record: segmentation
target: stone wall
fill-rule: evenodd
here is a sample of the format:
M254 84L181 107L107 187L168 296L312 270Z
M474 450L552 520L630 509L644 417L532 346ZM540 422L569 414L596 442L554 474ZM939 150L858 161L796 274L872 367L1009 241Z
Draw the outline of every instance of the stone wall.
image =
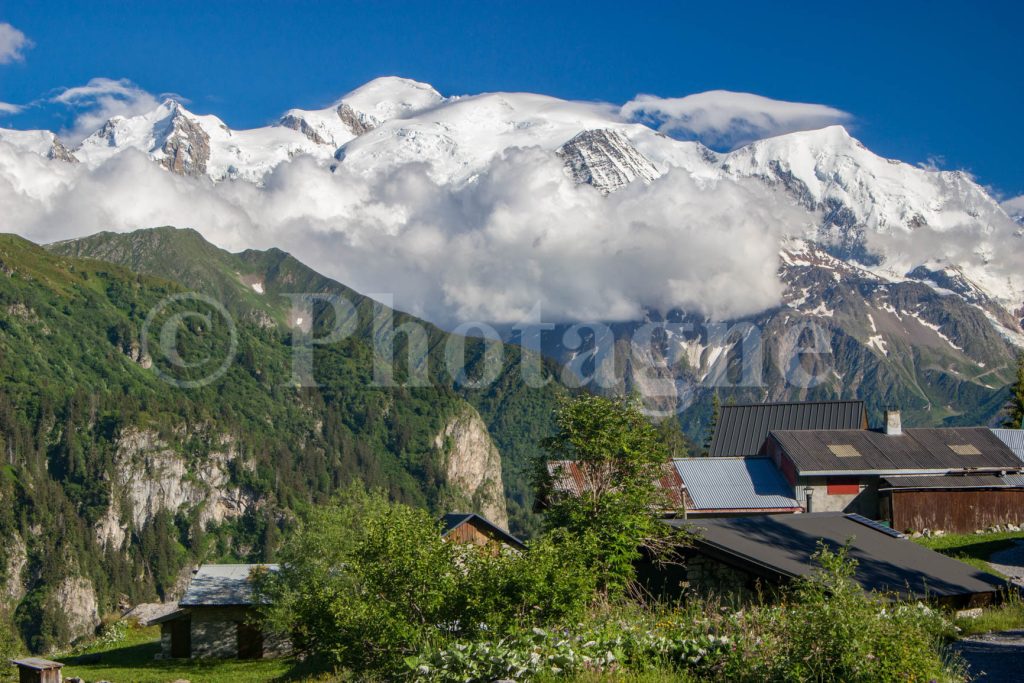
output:
M686 558L685 583L682 587L688 592L703 597L717 597L733 603L741 603L764 599L772 599L777 595L778 585L763 579L757 575L729 565L707 555L695 553Z
M856 494L828 494L827 477L800 477L795 487L795 496L802 506L806 506L806 496L804 489L809 486L813 489L812 502L812 512L837 512L856 513L872 519L879 519L879 512L878 477L860 477L860 491Z
M239 653L238 628L239 623L251 622L255 615L253 608L239 607L194 607L190 609L191 619L191 657L196 658L237 658ZM263 657L277 657L289 654L292 648L289 640L276 634L264 631L263 638ZM169 657L171 652L171 628L161 628L161 649L165 656Z

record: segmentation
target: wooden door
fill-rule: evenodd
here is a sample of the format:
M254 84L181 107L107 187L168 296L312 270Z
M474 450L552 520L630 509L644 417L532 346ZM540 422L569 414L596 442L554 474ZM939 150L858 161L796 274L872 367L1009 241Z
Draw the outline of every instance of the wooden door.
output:
M263 635L261 629L257 626L239 621L237 625L238 659L259 659L263 657Z
M191 621L190 616L184 616L171 622L171 657L176 658L191 658Z

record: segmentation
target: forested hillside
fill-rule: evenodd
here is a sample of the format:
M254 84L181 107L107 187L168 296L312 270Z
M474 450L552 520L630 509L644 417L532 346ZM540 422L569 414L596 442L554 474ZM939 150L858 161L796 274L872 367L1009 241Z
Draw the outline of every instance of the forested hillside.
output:
M502 348L497 379L478 390L466 386L487 370L484 342L465 339L466 374L456 381L449 378L444 354L462 340L408 316L394 314L394 330L411 321L427 329L427 353L408 364L407 336L374 322L374 303L317 274L280 251L229 254L207 244L197 233L167 228L58 246L55 254L15 236L0 236L0 451L5 459L0 482L0 562L4 607L31 648L41 652L91 631L100 615L117 605L172 595L194 561L229 559L270 559L296 510L328 500L338 488L355 479L387 489L394 499L431 509L472 508L508 518L513 530L527 533L533 526L523 468L533 444L549 428L558 385L531 390L519 378L521 357L517 347ZM295 327L295 304L283 292L339 293L354 304L343 339L312 347L311 382L295 382L294 330L320 338L336 329L336 307L314 298L311 321ZM375 357L393 347L395 386L374 382ZM421 365L431 380L423 386L402 386ZM180 295L193 290L224 304L226 318L214 303ZM114 258L147 274L76 254ZM223 362L223 373L207 384L201 381Z

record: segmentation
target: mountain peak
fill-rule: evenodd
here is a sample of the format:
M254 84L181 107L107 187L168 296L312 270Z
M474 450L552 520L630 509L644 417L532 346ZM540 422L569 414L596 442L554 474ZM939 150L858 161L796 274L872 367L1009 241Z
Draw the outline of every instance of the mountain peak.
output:
M374 79L344 95L336 104L346 104L354 110L371 116L376 120L377 125L392 118L400 118L424 110L442 103L445 99L438 91L428 84L400 77L389 76Z

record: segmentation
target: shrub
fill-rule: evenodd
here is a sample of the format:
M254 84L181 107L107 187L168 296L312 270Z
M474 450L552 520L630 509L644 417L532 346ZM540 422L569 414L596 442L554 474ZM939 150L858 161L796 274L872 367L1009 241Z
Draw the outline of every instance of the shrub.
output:
M268 606L264 609L269 625L291 635L298 649L326 656L344 668L390 677L405 671L405 657L441 647L451 639L495 638L528 626L579 618L594 595L595 578L586 563L590 556L576 540L558 534L530 545L528 554L450 543L441 538L439 523L425 511L389 502L384 495L351 488L337 505L316 509L282 547L280 572L259 576L256 589Z
M729 616L727 629L734 633L737 646L723 665L723 673L733 680L821 681L907 681L939 679L947 675L941 651L943 639L953 633L953 625L938 612L920 603L904 603L862 590L851 578L857 563L848 557L846 548L834 551L821 544L815 557L821 568L816 574L798 582L787 601L778 606L762 606Z

